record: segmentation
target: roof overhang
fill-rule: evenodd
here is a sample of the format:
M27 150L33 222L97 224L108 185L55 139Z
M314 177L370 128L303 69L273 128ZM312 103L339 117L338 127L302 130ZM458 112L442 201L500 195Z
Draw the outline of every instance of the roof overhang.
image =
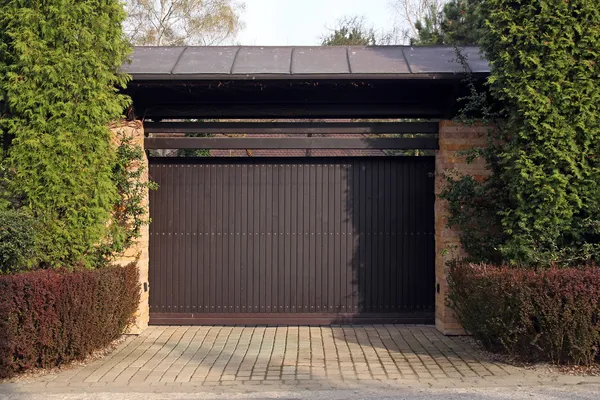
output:
M471 73L482 83L489 73L489 65L480 55L477 47L464 47L460 53L467 59L465 66L458 62L454 47L437 46L427 47L393 46L359 47L136 47L129 64L122 69L133 77L126 90L133 100L135 114L141 118L156 119L197 118L447 118L457 111L456 99L468 94L463 81L466 73Z
M448 46L371 46L287 47L249 47L227 46L225 47L135 47L131 59L131 63L124 66L123 71L131 75L134 81L179 80L196 81L205 80L390 80L455 79L466 72L481 74L489 74L489 66L486 60L482 58L477 47L465 47L460 50L466 61L466 65L462 65L457 59L456 48Z

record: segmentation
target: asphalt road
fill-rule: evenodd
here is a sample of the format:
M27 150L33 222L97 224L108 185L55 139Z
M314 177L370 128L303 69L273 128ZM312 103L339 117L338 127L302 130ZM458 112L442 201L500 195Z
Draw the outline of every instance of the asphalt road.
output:
M387 390L352 391L346 390L325 390L305 391L267 392L244 394L226 393L222 394L208 393L123 393L116 392L106 393L12 393L0 392L0 399L5 400L73 400L77 399L94 400L198 400L215 399L223 400L252 399L277 399L338 400L378 399L442 400L465 399L472 400L483 399L487 400L500 399L520 400L525 399L546 400L571 399L600 400L600 385L585 384L585 385L548 386L526 387L492 388L429 389L407 389L391 391Z

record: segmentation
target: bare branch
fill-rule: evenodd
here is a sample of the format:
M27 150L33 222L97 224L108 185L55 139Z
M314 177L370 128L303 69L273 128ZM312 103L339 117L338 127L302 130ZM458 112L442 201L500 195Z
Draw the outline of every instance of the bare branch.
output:
M439 13L442 9L447 0L389 0L390 7L399 19L399 23L404 29L408 28L408 36L416 37L418 35L418 31L416 27L417 22L423 20L425 16L431 13Z
M124 27L126 34L132 43L136 45L191 45L223 43L228 40L233 40L239 32L243 24L239 16L245 5L237 0L124 0L125 8L128 14Z

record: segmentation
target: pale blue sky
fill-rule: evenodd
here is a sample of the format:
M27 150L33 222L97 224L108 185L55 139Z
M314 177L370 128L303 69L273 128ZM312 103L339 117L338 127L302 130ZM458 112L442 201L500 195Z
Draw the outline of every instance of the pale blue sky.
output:
M243 45L320 45L320 37L327 32L327 27L333 27L339 18L349 15L364 15L370 25L378 29L390 29L394 22L394 17L389 5L389 0L245 0L246 8L242 16L246 26L244 30L240 33L236 41Z

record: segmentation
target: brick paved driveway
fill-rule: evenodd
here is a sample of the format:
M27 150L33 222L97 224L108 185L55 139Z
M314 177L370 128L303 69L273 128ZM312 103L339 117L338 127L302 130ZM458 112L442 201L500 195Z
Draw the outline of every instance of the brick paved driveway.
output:
M391 385L436 386L451 387L463 385L501 385L511 381L515 384L560 383L561 377L545 375L487 360L462 340L443 336L432 326L381 325L377 326L305 327L190 327L185 326L151 327L139 336L130 336L110 355L87 365L72 368L56 373L13 384L13 389L42 387L46 389L71 388L120 388L125 391L129 388L184 387L253 387L269 385L284 387L318 388L322 387L339 388L357 387L374 383Z

